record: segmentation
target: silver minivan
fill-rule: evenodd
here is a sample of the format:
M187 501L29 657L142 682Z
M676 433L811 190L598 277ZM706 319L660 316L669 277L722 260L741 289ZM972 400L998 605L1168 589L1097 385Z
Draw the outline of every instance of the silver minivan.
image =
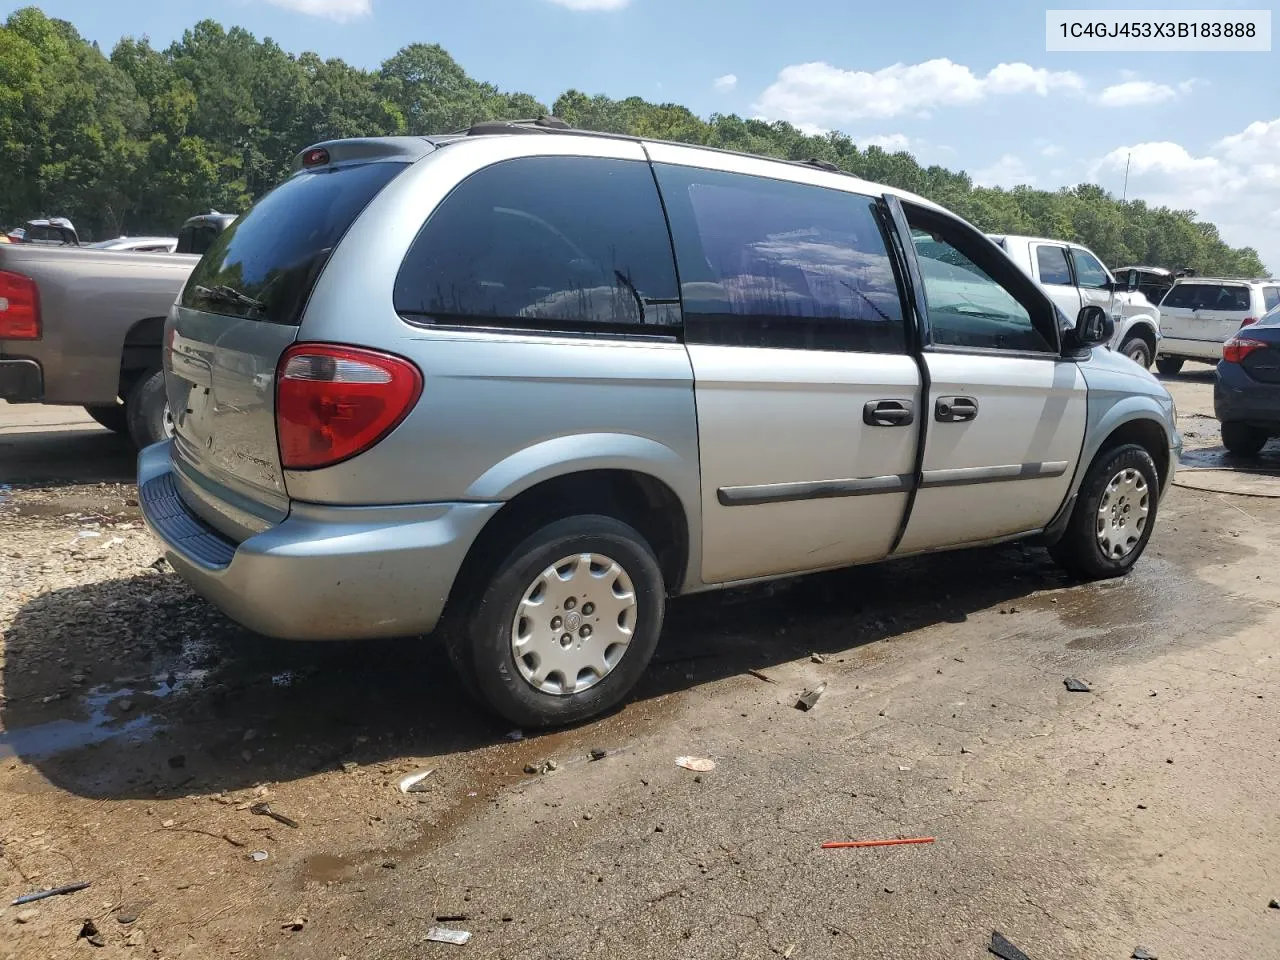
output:
M1171 397L1144 369L1103 349L1112 322L1095 306L1070 319L980 231L925 199L843 175L824 164L772 160L675 144L577 131L546 121L487 124L457 136L331 141L300 153L293 175L219 236L193 273L166 323L165 368L175 436L139 455L140 504L175 569L198 591L248 627L280 638L317 639L437 633L446 644L463 685L512 722L533 726L579 721L619 703L639 678L656 646L669 596L933 551L1037 536L1075 576L1094 579L1126 573L1144 551L1180 448Z

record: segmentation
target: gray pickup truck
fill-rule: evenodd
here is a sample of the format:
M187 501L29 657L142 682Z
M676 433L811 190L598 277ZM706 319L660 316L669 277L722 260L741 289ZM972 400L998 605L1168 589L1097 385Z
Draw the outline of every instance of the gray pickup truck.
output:
M0 398L13 403L36 402L82 406L104 427L130 436L139 447L164 439L170 431L161 360L164 319L199 257L192 255L125 252L28 244L0 244Z
M16 404L33 402L82 406L102 426L130 437L139 448L163 439L172 433L161 369L163 328L166 316L201 255L236 216L212 211L187 220L179 234L178 253L132 252L73 246L60 247L28 243L0 244L0 398Z

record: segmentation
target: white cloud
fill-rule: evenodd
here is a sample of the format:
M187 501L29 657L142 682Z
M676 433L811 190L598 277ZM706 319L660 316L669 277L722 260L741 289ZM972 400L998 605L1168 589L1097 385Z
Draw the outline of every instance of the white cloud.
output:
M267 0L269 4L300 13L330 19L340 23L371 15L372 11L372 0Z
M883 135L876 135L863 138L854 138L857 146L864 149L870 146L875 146L889 153L908 150L911 143L910 138L900 133Z
M987 187L1010 187L1020 185L1034 186L1037 179L1027 168L1024 162L1014 154L1004 154L994 163L986 167L971 172L971 178L976 185Z
M575 11L609 11L621 9L629 5L630 0L550 0L553 4Z
M730 73L716 78L713 82L714 89L719 92L729 92L735 89L738 83L738 77L734 74Z
M1152 205L1196 210L1202 219L1216 224L1224 241L1234 246L1254 246L1273 272L1280 266L1280 124L1280 119L1252 123L1239 133L1222 138L1203 154L1194 154L1181 144L1167 141L1147 142L1116 148L1093 163L1088 177L1118 194L1121 190L1127 162L1129 166L1128 197L1142 199Z
M1104 88L1098 98L1099 104L1106 107L1126 107L1156 104L1178 97L1178 91L1168 85L1139 80L1131 80Z
M927 116L930 110L943 106L973 104L991 96L1033 93L1043 96L1054 90L1077 91L1084 89L1084 80L1073 72L1054 72L1022 63L1000 64L984 75L976 75L969 67L942 58L911 65L900 63L872 72L840 69L822 61L786 66L762 95L755 109L764 115L797 123L834 124L865 118L887 118L905 115Z

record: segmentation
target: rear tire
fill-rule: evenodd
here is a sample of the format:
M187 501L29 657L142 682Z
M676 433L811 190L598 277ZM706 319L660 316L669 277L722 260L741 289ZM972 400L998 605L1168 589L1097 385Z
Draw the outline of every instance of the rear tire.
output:
M129 431L127 411L123 405L117 404L109 406L84 406L85 411L101 426L117 434L128 435Z
M129 434L135 445L140 449L168 438L172 433L163 370L152 370L142 375L132 386L127 394L125 407Z
M1174 357L1159 357L1156 361L1157 370L1161 374L1168 376L1172 376L1177 374L1182 370L1184 363L1184 358Z
M1159 476L1150 454L1140 445L1127 444L1101 452L1084 478L1068 527L1061 540L1050 548L1052 558L1076 579L1091 581L1125 575L1143 554L1154 528L1159 500Z
M1152 359L1152 349L1145 339L1139 336L1134 336L1125 341L1121 347L1120 352L1131 359L1144 369L1150 368Z
M1269 439L1269 435L1266 431L1238 422L1223 422L1221 426L1221 436L1225 449L1234 455L1250 457L1256 456L1262 449Z
M635 686L657 647L665 609L665 587L659 563L645 539L631 526L606 516L584 515L548 523L515 545L485 579L462 628L445 639L465 687L478 693L483 702L510 722L526 729L570 724L596 716L619 703Z

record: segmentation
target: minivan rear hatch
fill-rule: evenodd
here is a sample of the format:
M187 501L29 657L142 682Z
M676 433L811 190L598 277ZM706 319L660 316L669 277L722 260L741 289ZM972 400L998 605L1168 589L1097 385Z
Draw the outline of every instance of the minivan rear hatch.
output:
M172 460L184 501L211 526L238 542L283 520L289 509L278 447L275 417L275 373L281 355L296 338L306 302L333 249L369 202L415 158L374 150L372 156L350 149L358 141L335 143L330 150L314 148L299 156L300 170L257 202L251 210L221 233L193 271L172 312L165 355L167 388L174 429ZM422 140L419 156L432 148ZM367 141L379 148L387 141Z
M1258 316L1251 313L1252 288L1244 282L1184 281L1175 284L1168 292L1159 306L1162 334L1168 338L1222 344L1238 331L1244 319Z

